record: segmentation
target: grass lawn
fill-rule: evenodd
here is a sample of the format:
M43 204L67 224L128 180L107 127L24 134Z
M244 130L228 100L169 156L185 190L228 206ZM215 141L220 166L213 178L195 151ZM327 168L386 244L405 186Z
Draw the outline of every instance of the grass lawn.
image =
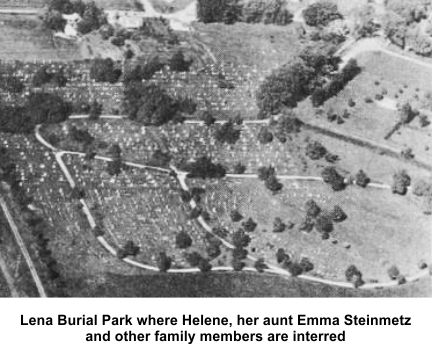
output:
M23 61L46 60L63 60L68 61L80 58L79 52L74 44L58 40L54 40L51 32L42 28L42 21L36 16L29 16L21 17L6 15L0 15L0 45L2 48L0 52L0 59L7 60L19 60Z

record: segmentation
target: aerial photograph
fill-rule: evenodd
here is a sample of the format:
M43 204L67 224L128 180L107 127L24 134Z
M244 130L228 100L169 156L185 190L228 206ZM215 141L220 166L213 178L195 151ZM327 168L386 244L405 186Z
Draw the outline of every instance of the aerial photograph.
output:
M432 0L0 0L0 297L432 297Z

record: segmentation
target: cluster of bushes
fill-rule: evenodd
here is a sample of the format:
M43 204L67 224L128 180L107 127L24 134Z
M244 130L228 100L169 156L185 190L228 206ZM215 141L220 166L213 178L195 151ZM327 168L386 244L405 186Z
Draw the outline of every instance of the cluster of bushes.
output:
M208 179L215 178L219 179L224 177L226 173L225 167L220 164L212 162L210 158L204 156L199 158L192 162L184 164L185 165L181 167L188 173L187 178L195 178Z
M50 123L57 123L66 120L72 112L72 105L65 101L60 96L48 93L32 93L27 98L23 106L13 106L2 104L0 104L0 130L4 132L17 133L28 133L34 130L35 126L39 124Z
M12 75L8 74L4 75L0 75L0 89L1 89L6 92L13 93L22 93L25 88L25 86L21 79Z
M207 23L222 22L226 24L232 24L236 22L257 23L284 25L291 23L293 19L293 14L287 10L287 0L198 0L197 14L200 21Z
M276 175L276 172L273 166L268 166L270 167L260 167L258 170L258 178L263 181L264 181L265 187L271 191L274 194L281 190L283 188L283 184L279 181Z
M314 26L327 26L330 22L338 19L342 19L343 17L339 11L336 4L330 1L319 1L310 5L302 11L303 16L307 25Z
M82 35L98 29L103 25L107 23L107 20L104 11L96 5L94 1L86 2L79 0L69 1L71 0L52 0L49 4L48 9L44 16L44 25L50 29L58 31L63 31L67 21L63 20L62 14L69 14L76 13L80 15L81 19L78 23L77 29Z
M48 67L46 66L42 66L42 67L38 69L33 77L32 81L32 85L35 87L40 87L44 85L49 83L55 85L59 87L64 87L68 81L65 75L64 76L64 71L61 69L56 72L49 72Z
M11 153L4 147L0 145L0 179L10 185L12 195L15 201L21 208L24 219L29 227L34 238L35 239L30 247L34 248L40 260L42 271L38 271L43 277L43 281L48 286L50 291L53 296L65 296L65 284L60 275L58 264L49 247L49 236L48 234L49 226L44 219L33 211L28 208L33 199L27 195L21 185L20 178L18 174Z
M140 247L135 244L132 240L128 240L117 252L117 255L119 259L123 259L128 257L130 256L134 257L139 253L140 249Z
M188 253L186 256L186 261L193 267L198 267L201 271L202 272L207 272L211 270L212 266L207 258L202 257L202 255L195 251L194 252Z
M144 125L150 125L159 126L170 121L179 122L184 120L183 113L192 114L196 109L196 104L188 98L182 99L174 99L163 89L159 86L153 83L149 84L138 82L129 82L125 88L125 94L123 108L126 114L130 119L138 122Z
M177 45L179 42L178 36L174 32L171 27L168 20L164 18L160 17L158 18L144 18L143 21L142 26L133 34L132 39L138 41L142 38L151 38L156 40L161 43L173 45Z
M192 60L186 60L186 59L182 51L183 50L178 50L171 58L169 62L169 66L171 71L180 72L185 72L189 71L190 67L193 62Z
M293 58L287 63L281 67L273 71L264 81L260 86L256 95L257 104L260 111L259 117L262 118L279 113L284 107L292 108L296 107L298 102L306 98L319 87L327 83L327 79L336 71L341 60L339 57L334 56L335 46L327 44L316 44L307 47L300 52L297 57ZM351 74L351 68L342 74L343 80L347 79Z
M285 143L290 136L299 133L303 124L301 120L299 120L295 113L291 110L284 110L280 115L277 120L272 122L273 130L273 134L281 143Z
M317 87L312 94L311 99L313 106L317 107L323 104L327 100L332 97L336 96L345 86L349 82L361 72L361 69L358 65L356 60L352 59L347 62L347 63L341 72L332 77L331 81L321 87Z
M346 186L345 179L334 167L329 166L324 168L321 174L324 182L330 185L334 191L339 191L344 190Z
M276 253L276 257L277 263L281 265L281 266L289 271L292 276L298 276L304 273L312 271L314 267L313 263L306 257L302 257L299 261L293 260L290 255L283 250L285 249L279 248Z
M121 69L117 66L113 60L109 58L104 59L100 58L95 58L92 62L90 69L90 78L98 82L103 82L116 83L119 79L122 73Z

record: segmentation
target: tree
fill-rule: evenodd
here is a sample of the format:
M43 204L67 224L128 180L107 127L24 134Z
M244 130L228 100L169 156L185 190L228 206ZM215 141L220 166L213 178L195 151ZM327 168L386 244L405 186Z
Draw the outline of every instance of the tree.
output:
M200 262L203 258L198 252L194 251L195 252L188 253L186 256L186 260L190 266L195 267L197 267L198 266Z
M301 264L297 262L292 262L286 266L291 275L295 277L300 275L304 273L303 268Z
M89 114L89 119L92 120L97 120L99 119L101 114L102 114L102 108L103 110L102 104L99 103L95 100L94 99L90 105Z
M405 195L411 183L411 179L410 177L405 170L401 170L393 175L392 193L401 195Z
M125 112L130 119L138 122L144 125L148 125L159 126L175 119L179 114L179 104L171 96L167 94L165 90L155 84L144 84L134 82L126 85L124 103L124 108Z
M180 72L188 72L193 61L191 60L187 61L182 51L178 50L171 58L169 62L169 66L171 71Z
M265 271L268 267L265 263L263 258L259 258L254 264L255 269L259 272L261 273Z
M390 278L390 279L395 280L397 280L399 278L400 274L400 272L396 265L392 265L387 271Z
M278 264L282 264L286 265L290 263L291 263L291 259L289 255L286 253L284 249L279 248L276 253L276 260Z
M199 261L198 265L198 269L199 268L201 272L205 273L211 271L212 267L212 266L207 258L203 258Z
M283 188L283 184L281 183L280 182L276 176L277 175L271 175L270 177L265 180L265 184L266 188L272 192L274 194L281 190Z
M275 131L274 135L280 142L284 143L290 135L299 133L301 128L303 124L292 110L283 110L277 121L275 125Z
M320 233L331 233L334 229L333 222L331 216L327 214L322 214L316 218L315 225L316 230Z
M354 265L352 265L348 267L345 273L346 278L348 282L350 282L354 284L355 288L357 288L364 284L364 282L362 279L362 274L358 268Z
M243 218L243 217L239 212L238 210L232 210L230 214L230 217L233 222L238 222L242 220Z
M277 114L282 108L286 107L293 108L297 106L297 102L304 99L309 95L310 91L309 87L316 74L313 68L309 67L301 59L293 59L286 64L272 72L272 74L266 78L257 91L256 98L258 107L261 113L261 117L266 117Z
M307 257L302 257L300 261L300 265L303 271L305 272L309 272L313 270L314 269L314 265L313 264Z
M192 239L188 233L185 231L183 230L176 234L176 247L181 249L185 249L191 246L192 244Z
M317 141L312 141L314 142L309 142L306 148L306 154L310 159L314 160L318 160L322 158L327 154L327 150L321 143Z
M306 214L306 216L311 218L315 218L320 214L321 210L321 209L313 199L309 199L305 204Z
M237 247L247 247L249 244L251 240L249 236L245 233L244 229L242 229L240 228L232 234L232 241L234 246Z
M248 220L242 223L242 228L243 228L245 232L252 232L256 230L257 224L253 219L249 217Z
M213 179L211 178L219 179L224 177L226 173L226 169L220 164L216 164L212 162L210 158L203 156L188 164L183 168L188 172L187 177L190 178Z
M282 218L276 217L273 222L273 232L275 233L279 233L284 232L286 228L286 224L280 219Z
M171 156L168 152L164 152L159 149L157 149L152 153L152 157L150 158L149 165L159 167L165 168L168 167L171 160Z
M303 220L299 225L299 231L303 231L304 232L309 233L313 230L314 224L314 222L312 218L306 216Z
M65 28L67 21L63 18L62 13L56 10L48 10L44 15L42 20L45 27L50 30L63 32Z
M236 163L233 167L233 173L236 174L244 174L246 170L246 166L245 166L241 163L240 162Z
M103 82L116 83L119 79L122 73L120 69L116 67L113 60L109 58L104 59L100 58L95 58L92 62L90 69L90 78L98 82Z
M0 76L0 88L7 92L12 93L22 93L22 92L25 88L24 84L19 78L12 75L10 75L2 76L4 75Z
M273 140L273 135L270 130L266 127L261 127L259 132L258 135L258 141L262 144L267 144L272 142Z
M223 124L215 131L214 136L217 141L223 143L232 144L234 144L239 140L241 131L237 129L236 128L233 121L229 120Z
M370 183L370 179L363 170L359 170L359 171L355 176L355 184L361 187L365 188Z
M77 28L78 32L84 35L98 29L103 25L107 24L107 20L104 11L96 5L94 1L86 3L81 8L76 11L82 16L82 20L78 22Z
M303 16L307 25L312 26L326 26L332 21L338 19L342 19L343 17L339 12L336 4L332 2L328 1L320 1L310 5L305 9L303 11Z
M339 191L344 190L346 186L344 177L338 173L336 169L335 168L330 166L323 169L322 173L322 177L324 182L330 184L330 185L334 191Z
M335 205L331 213L331 217L334 222L342 222L346 220L347 219L347 215L340 206L336 205Z
M140 82L143 80L149 80L153 77L155 73L161 70L166 65L162 62L161 62L158 56L155 56L150 59L143 65L137 65L132 69L125 73L124 80L125 84L133 82Z
M201 115L201 119L204 123L208 127L212 125L216 122L216 118L214 116L212 112L208 111L204 111Z
M415 117L419 115L419 113L418 111L413 109L409 103L407 102L408 103L404 103L398 110L400 121L401 124L409 124Z
M160 252L157 258L157 265L160 271L160 272L164 272L168 271L171 267L172 263L172 259L170 257L169 258L165 252Z
M48 72L48 68L47 66L43 66L37 70L33 77L32 82L33 86L36 87L40 87L45 84L50 82L52 77L52 75Z

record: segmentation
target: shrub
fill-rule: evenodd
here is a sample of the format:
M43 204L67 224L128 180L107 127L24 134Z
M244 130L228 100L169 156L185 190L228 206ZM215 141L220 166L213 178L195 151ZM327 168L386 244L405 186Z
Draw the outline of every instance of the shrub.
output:
M50 30L63 32L67 23L65 19L63 18L62 13L56 10L48 10L44 15L42 20L45 27Z
M214 116L212 112L208 111L204 111L200 116L201 120L203 121L206 126L210 126L212 125L216 122L216 118Z
M278 251L276 253L276 260L278 264L288 264L292 261L291 260L290 256L286 253L284 249L278 249Z
M299 225L299 231L302 231L308 233L312 231L314 226L314 222L312 218L308 217L305 217L301 223Z
M420 197L432 195L432 183L424 180L419 180L414 184L413 189L413 194Z
M388 276L389 274L390 279L395 280L397 280L399 278L400 274L400 272L397 266L393 265L387 270Z
M300 265L303 271L305 272L309 272L313 270L314 269L314 265L313 264L308 258L304 257L300 260Z

